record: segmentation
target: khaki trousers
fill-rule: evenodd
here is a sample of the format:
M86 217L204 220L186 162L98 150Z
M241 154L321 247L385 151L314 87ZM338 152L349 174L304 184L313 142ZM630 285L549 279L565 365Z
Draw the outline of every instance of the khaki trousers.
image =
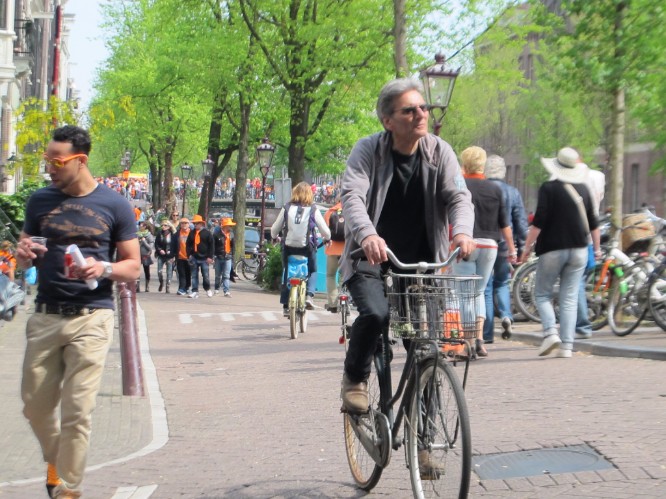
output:
M112 340L114 320L114 312L109 309L99 309L88 315L65 317L55 314L35 313L29 318L26 329L27 343L24 361L21 391L25 415L40 443L45 461L55 465L59 476L63 482L63 487L78 493L86 466L91 426L91 416L96 404L96 398L100 385L106 357Z
M327 299L327 304L329 308L337 308L338 304L338 286L336 278L340 256L336 255L326 255L326 277Z

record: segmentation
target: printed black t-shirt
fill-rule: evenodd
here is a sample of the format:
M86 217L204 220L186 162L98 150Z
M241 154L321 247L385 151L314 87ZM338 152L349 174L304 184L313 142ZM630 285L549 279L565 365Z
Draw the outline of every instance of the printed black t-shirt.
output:
M66 248L71 244L76 244L85 258L90 257L103 261L111 261L115 252L116 243L136 238L136 224L134 214L128 201L116 192L103 185L99 185L89 194L82 197L73 197L52 186L38 190L28 200L23 231L28 235L46 237L48 250L38 264L38 290L36 301L41 303L56 304L70 304L95 308L113 309L112 281L108 279L101 279L96 290L90 290L84 281L64 278L64 256Z

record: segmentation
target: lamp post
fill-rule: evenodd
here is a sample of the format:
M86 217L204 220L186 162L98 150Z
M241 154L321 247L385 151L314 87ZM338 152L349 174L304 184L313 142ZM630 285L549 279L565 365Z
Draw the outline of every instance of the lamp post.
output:
M256 150L257 160L262 176L261 212L259 244L260 248L263 246L264 236L265 199L265 194L266 178L269 173L275 150L275 148L269 141L266 136Z
M181 217L185 217L185 210L187 191L187 183L191 175L192 171L192 166L185 164L181 165L181 178L183 181L183 193L182 208L182 212Z
M460 67L456 70L447 70L445 67L445 57L441 54L435 55L435 64L421 71L420 76L424 87L426 103L430 106L430 114L433 120L433 134L439 135L442 121L448 108L454 87L455 81L460 72Z
M204 211L203 216L206 221L208 221L209 200L210 196L211 186L212 171L214 166L214 162L212 159L210 154L208 154L207 158L202 161L202 165L204 181L204 186L205 188L202 193L204 200Z

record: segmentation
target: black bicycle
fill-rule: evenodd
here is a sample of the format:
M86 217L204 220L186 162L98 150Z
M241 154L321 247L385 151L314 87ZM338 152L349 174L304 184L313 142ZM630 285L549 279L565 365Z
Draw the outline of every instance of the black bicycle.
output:
M458 276L430 273L447 266L457 257L458 249L443 263L402 264L388 248L386 252L396 268L403 270L415 270L417 274L400 274L389 271L384 276L385 288L390 307L390 326L382 332L368 384L370 406L366 414L343 413L345 443L348 462L355 482L361 489L369 491L377 484L385 467L389 464L392 450L397 450L404 443L414 497L466 497L469 489L472 449L469 417L464 392L472 350L469 340L475 338L476 304L483 297L476 292L477 276ZM407 358L396 392L392 390L390 366L394 339L389 338L389 330L393 337L408 340ZM467 351L462 384L454 370L456 356L447 355L457 349ZM397 435L404 419L403 437ZM393 409L399 400L400 405L396 414Z

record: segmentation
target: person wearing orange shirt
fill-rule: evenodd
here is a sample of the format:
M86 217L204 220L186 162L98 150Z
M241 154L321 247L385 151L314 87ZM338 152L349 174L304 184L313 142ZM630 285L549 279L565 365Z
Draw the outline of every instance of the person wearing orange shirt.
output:
M188 291L191 285L191 270L189 260L187 253L186 244L190 231L190 223L188 218L184 217L180 219L180 227L176 235L178 242L178 248L176 264L179 282L178 295L188 295Z
M6 240L0 244L0 271L10 279L13 283L15 278L16 260L13 251L13 246L10 241Z
M332 238L329 245L325 247L326 261L326 277L327 299L327 304L326 308L333 313L337 313L338 307L338 287L336 278L337 274L339 260L345 245L344 240L334 240L333 228L331 228ZM326 211L323 218L330 229L330 221L331 217L334 213L338 213L341 218L342 203L338 199L338 202Z

